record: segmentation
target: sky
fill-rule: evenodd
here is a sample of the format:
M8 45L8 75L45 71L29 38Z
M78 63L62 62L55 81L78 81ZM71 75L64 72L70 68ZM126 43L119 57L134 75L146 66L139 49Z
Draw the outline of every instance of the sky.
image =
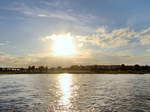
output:
M25 67L29 65L34 65L61 66L80 65L103 64L135 64L150 65L150 8L150 0L1 0L0 3L0 66L19 67ZM65 36L70 35L73 39L76 48L78 53L67 56L55 56L53 53L53 40L54 34L57 38L60 34ZM59 48L60 48L66 44L64 40Z

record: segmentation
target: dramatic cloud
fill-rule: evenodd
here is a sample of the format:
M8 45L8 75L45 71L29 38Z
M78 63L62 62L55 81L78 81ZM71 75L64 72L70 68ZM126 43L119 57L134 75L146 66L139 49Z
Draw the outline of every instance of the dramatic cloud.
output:
M85 36L77 35L73 35L74 38L78 47L79 53L79 54L71 58L69 59L71 59L69 64L74 64L75 62L79 62L77 63L81 64L123 64L121 63L132 64L137 63L141 64L146 63L146 64L150 63L149 58L150 60L150 56L146 55L149 51L149 49L143 51L143 54L139 55L134 51L139 49L138 48L142 46L143 47L149 45L150 45L149 41L147 40L150 34L149 28L143 30L137 31L132 30L134 29L127 28L115 29L111 31L107 28L105 27L101 27L94 31L91 35L83 35ZM51 43L51 40L53 36L54 38L54 34L52 34L42 38L42 41L48 43L46 42ZM102 49L94 49L94 48L89 46L89 45L93 45ZM61 58L56 59L56 57L51 57L51 59L58 60ZM114 48L118 48L119 49L111 50ZM120 47L124 47L123 48L121 51ZM68 59L65 61L68 62ZM103 49L104 47L105 49L104 51ZM146 40L145 42L143 41ZM127 49L130 48L132 49Z

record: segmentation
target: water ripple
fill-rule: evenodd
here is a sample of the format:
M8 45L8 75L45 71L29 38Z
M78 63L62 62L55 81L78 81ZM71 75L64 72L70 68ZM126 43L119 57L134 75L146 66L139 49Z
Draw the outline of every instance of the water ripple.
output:
M56 110L60 110L60 112L118 112L150 112L150 74L144 75L130 74L126 75L118 75L88 74L48 74L40 75L42 74L31 75L27 74L25 75L4 75L0 76L0 112L9 112L13 111L18 112L56 112Z

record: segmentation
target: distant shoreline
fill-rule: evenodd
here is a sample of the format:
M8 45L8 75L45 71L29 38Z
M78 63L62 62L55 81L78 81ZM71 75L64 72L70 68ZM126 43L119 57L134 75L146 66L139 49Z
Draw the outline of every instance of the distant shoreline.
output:
M98 72L84 71L58 71L44 72L23 72L17 71L19 72L0 72L0 74L62 74L66 73L71 74L150 74L150 72L144 71L98 71L100 72L96 71Z
M59 74L63 73L78 74L150 74L150 66L146 65L143 65L141 66L137 64L135 65L128 65L123 64L119 65L83 65L73 65L69 67L62 67L60 66L56 67L52 67L50 68L46 66L40 66L38 67L34 66L30 66L27 68L7 68L9 67L3 68L1 66L0 70L0 74Z

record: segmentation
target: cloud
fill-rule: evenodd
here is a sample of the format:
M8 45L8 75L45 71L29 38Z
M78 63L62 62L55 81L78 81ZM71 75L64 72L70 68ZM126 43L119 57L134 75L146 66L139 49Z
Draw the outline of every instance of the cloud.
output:
M142 45L150 45L150 35L146 36L144 36L140 41Z
M146 52L150 53L150 49L146 49Z
M72 22L79 23L86 23L90 21L93 21L96 17L90 14L78 14L74 11L66 6L66 4L67 2L64 3L64 1L62 2L57 0L55 1L50 1L42 0L44 1L37 2L33 4L28 4L30 3L23 1L11 3L13 4L11 5L10 6L1 8L2 9L12 11L19 12L17 13L23 14L28 17L35 17L42 18L59 20ZM39 5L40 3L40 7Z
M146 28L148 29L145 29L138 34L139 38L140 36L140 41L141 45L150 45L150 28Z
M0 43L0 47L1 46L7 45L4 43Z
M0 65L3 66L18 67L22 67L30 64L36 61L37 61L37 57L33 57L35 58L26 55L24 56L18 56L5 53L1 52L0 55Z
M6 53L0 52L0 65L3 66L11 66L13 64L9 62L11 61L9 60L13 60L14 57L11 55Z
M58 9L56 10L49 9L49 10L43 6L42 8L37 5L38 6L32 5L30 5L24 2L16 2L14 3L9 7L2 8L2 9L12 11L18 12L23 14L27 16L35 17L48 18L52 18L64 20L73 21L77 21L77 18L72 15L66 11L58 10L60 8L56 8ZM50 4L50 1L49 2Z
M51 40L51 36L44 36L46 37L42 37L41 40L44 42Z
M76 64L84 64L89 57L90 56L89 52L83 51L81 52L75 56L71 56L67 57L63 56L54 56L50 54L46 53L35 53L22 55L18 56L20 55L13 55L5 53L0 53L0 66L19 67L26 67L30 65L34 65L38 66L42 65L51 67L62 66L68 66ZM84 55L82 54L83 52L84 54Z
M135 32L131 30L128 28L116 29L110 32L105 28L103 26L102 28L99 28L96 30L96 34L94 34L86 36L78 36L80 42L86 43L90 43L94 45L96 45L102 48L114 48L128 45L130 41L129 39L133 36L134 36Z
M72 57L72 63L70 59L70 64L75 64L73 63L77 62L81 64L123 64L121 63L130 64L137 64L135 63L144 64L149 64L150 62L150 57L144 54L140 55L135 55L138 54L133 51L139 47L144 46L150 44L149 41L147 44L143 44L142 41L143 39L147 39L146 35L147 36L149 36L149 28L144 29L139 31L134 31L134 30L129 28L125 28L115 29L111 31L107 28L105 27L101 27L96 30L90 35L83 35L85 36L79 35L73 35L77 43L78 46L79 44L78 51L79 49L79 54L74 57ZM52 33L51 35L44 37L43 40L44 41L46 42L52 39L53 35ZM87 45L91 45L91 44L100 48L105 48L105 50L103 49L96 49L90 46L85 46ZM119 48L117 49L110 50L113 48ZM148 50L145 52L149 52L149 48ZM119 49L121 48L119 47L125 47L123 48ZM54 60L56 59L54 58L53 58ZM137 51L140 52L142 51Z
M150 28L145 29L140 31L135 31L129 28L125 28L115 29L111 31L110 31L104 27L101 27L99 28L94 32L92 33L94 34L83 36L77 36L77 37L79 41L80 42L85 44L87 44L85 43L90 44L98 46L102 48L116 48L129 45L150 45Z
M101 27L97 29L96 32L99 33L106 33L107 31L106 27Z
M62 20L73 21L78 21L77 18L67 13L63 12L50 12L52 13L46 12L42 13L38 12L40 13L36 12L38 13L33 12L28 15L33 16L44 18L53 18Z
M9 44L11 42L7 41L3 41L5 42L0 42L0 46L4 46Z
M81 49L79 53L73 56L66 57L60 56L52 56L51 54L45 53L34 53L22 55L13 55L5 53L0 53L0 66L19 67L26 67L30 65L34 65L38 66L42 65L51 67L62 66L68 66L78 64L76 65L80 65L99 64L123 64L121 63L130 64L150 64L150 56L140 56L132 55L134 54L130 51L126 50L119 51L115 53L111 53L104 51L99 50Z

